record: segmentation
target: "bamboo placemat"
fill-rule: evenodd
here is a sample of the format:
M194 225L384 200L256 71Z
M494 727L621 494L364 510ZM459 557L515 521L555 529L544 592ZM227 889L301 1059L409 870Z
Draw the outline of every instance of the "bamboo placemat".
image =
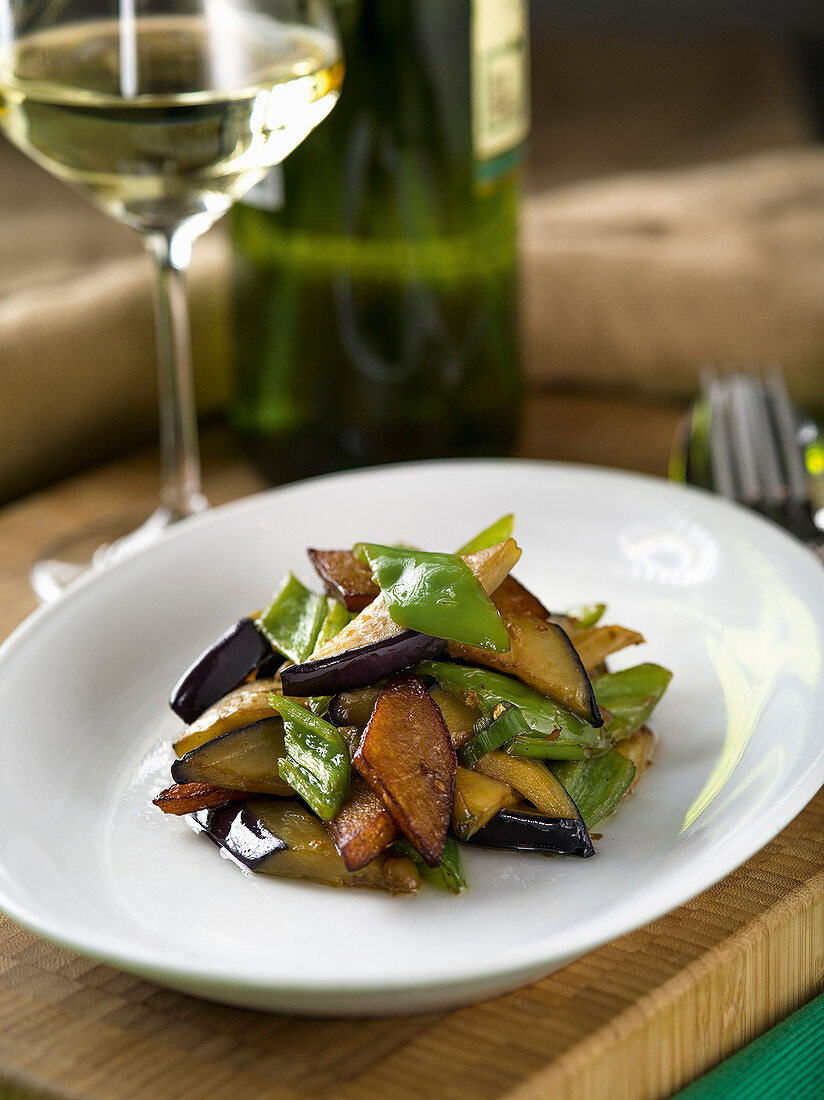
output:
M223 1007L180 995L45 943L0 917L0 1096L219 1100L239 1096L292 1100L359 1100L436 1098L446 1100L637 1100L667 1096L810 998L824 980L824 797L822 791L783 833L738 871L677 911L586 956L526 990L454 1012L391 1020L304 1020ZM0 634L5 635L35 605L24 576L34 552L61 531L138 505L152 506L155 483L153 455L146 452L41 493L0 511ZM592 461L663 473L678 410L606 398L554 393L531 400L521 452L531 457ZM261 485L225 432L215 429L206 434L207 487L214 503L253 491Z

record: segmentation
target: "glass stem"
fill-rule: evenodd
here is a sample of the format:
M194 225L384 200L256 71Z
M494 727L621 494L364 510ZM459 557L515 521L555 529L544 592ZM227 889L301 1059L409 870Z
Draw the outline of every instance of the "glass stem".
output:
M159 382L160 443L160 509L164 522L174 522L203 510L208 505L202 493L191 349L191 338L185 280L185 274L191 254L191 242L179 231L151 233L145 237L145 243L156 267L155 300Z

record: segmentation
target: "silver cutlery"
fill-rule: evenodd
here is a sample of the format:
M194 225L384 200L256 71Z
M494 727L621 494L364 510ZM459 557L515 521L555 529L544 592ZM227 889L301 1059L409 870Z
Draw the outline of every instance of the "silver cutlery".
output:
M755 369L720 372L708 367L702 374L701 391L679 433L671 455L670 477L713 490L770 518L817 551L824 547L824 531L816 524L817 509L813 502L806 456L817 443L818 433L813 422L801 420L789 397L783 374L777 365L759 371Z

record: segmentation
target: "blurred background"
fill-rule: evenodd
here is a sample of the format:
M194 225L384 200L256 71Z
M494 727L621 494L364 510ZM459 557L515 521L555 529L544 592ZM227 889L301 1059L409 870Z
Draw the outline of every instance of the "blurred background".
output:
M525 172L520 234L520 297L524 376L528 390L576 390L684 405L694 393L701 363L782 362L794 398L813 412L824 412L824 11L819 0L669 0L665 6L653 0L532 0L530 51L532 126ZM156 430L155 354L149 267L136 238L0 140L0 500L6 501L153 438ZM232 392L229 222L221 223L196 245L190 279L199 407L205 421L224 417Z

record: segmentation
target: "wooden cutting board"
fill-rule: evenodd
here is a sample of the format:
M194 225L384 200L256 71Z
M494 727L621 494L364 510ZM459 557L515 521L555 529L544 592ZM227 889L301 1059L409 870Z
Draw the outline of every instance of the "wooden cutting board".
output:
M824 791L820 793L786 830L738 871L679 910L594 952L526 990L458 1011L391 1020L304 1020L228 1008L180 995L42 942L5 918L0 918L0 1096L219 1100L236 1097L323 1100L452 1100L623 1100L666 1097L809 999L824 982ZM155 488L153 455L141 454L29 498L0 512L0 635L6 635L35 605L24 576L34 551L61 532L135 505L151 505ZM554 393L531 399L521 453L533 457L595 461L663 474L678 409ZM209 493L215 503L261 487L225 432L207 433L205 451Z

